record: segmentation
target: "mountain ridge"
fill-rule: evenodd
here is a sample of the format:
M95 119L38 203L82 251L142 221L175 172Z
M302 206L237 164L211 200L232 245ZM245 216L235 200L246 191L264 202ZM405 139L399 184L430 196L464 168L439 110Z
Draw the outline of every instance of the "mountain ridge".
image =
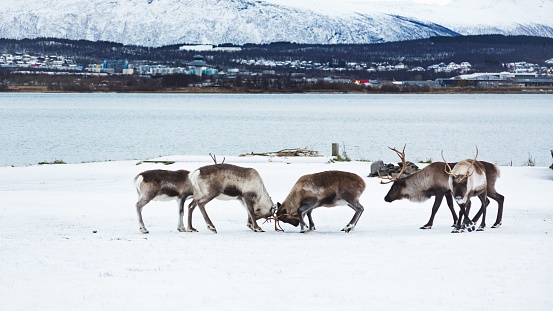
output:
M448 10L463 8L468 11L467 4L454 0L444 6L419 5L403 2L401 8L393 3L345 1L342 9L327 0L319 0L320 7L328 5L327 9L308 8L309 2L300 5L288 0L255 1L251 0L190 0L185 2L177 0L41 0L30 0L20 3L0 0L0 37L19 39L23 38L52 37L79 40L108 41L147 46L159 46L182 43L215 44L231 43L235 44L276 42L281 41L320 44L391 42L441 36L496 33L511 35L528 35L553 37L553 22L528 23L529 18L526 14L510 23L485 24L479 18L459 25L459 18L452 18L447 24ZM518 1L508 0L486 0L479 4L477 17L483 15L495 5L506 3L510 5L509 10L516 10L516 6L528 6ZM544 12L552 12L553 6L541 0L529 0L536 5L545 6Z

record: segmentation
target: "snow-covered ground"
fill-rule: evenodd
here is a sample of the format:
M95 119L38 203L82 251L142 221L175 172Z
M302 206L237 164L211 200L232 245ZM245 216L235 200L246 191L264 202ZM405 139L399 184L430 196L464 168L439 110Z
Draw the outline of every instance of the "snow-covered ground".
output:
M553 299L553 205L547 196L553 191L553 171L545 167L501 167L502 175L497 184L498 191L506 196L503 227L482 232L451 234L451 215L446 207L442 206L430 231L417 229L429 219L432 201L413 203L406 201L387 203L382 200L391 185L380 185L377 179L368 178L370 162L327 163L327 158L270 159L263 157L227 157L225 162L255 168L259 171L274 202L282 201L300 175L331 169L355 172L366 179L367 187L360 200L366 209L354 231L348 234L339 231L354 215L349 207L319 208L312 213L318 230L301 235L298 228L283 224L285 232L274 232L273 224L258 222L267 232L255 233L246 227L246 212L237 201L212 201L206 208L219 233L214 234L207 230L199 211L193 216L198 233L181 233L177 231L177 208L174 202L153 202L145 207L143 216L150 235L140 234L134 206L136 195L132 179L139 172L154 168L191 170L212 163L208 156L168 157L179 161L173 165L145 164L138 165L133 161L0 168L0 310L166 310L173 309L198 310L440 310L462 308L493 310L551 310ZM488 226L495 218L498 204L491 202L488 215Z

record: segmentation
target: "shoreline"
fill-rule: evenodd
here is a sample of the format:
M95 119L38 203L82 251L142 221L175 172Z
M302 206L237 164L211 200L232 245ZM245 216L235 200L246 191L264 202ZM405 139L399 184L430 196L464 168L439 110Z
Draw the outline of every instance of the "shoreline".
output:
M200 162L209 162L209 155L167 155L145 159L131 159L109 160L97 160L77 162L66 162L60 159L55 160L23 165L6 165L0 166L0 169L5 168L20 168L60 166L82 165L95 164L134 162L137 167L144 164L149 165L170 166L174 164L178 165L183 163ZM229 155L222 155L228 162L237 163L284 163L288 164L297 163L323 163L327 164L340 163L363 163L369 166L375 161L360 160L340 161L336 160L336 157L323 155L314 157L302 156L286 156L254 155L237 156ZM553 163L551 166L543 165L506 165L494 164L499 167L526 168L548 168L553 170ZM414 163L419 166L425 166L434 162L425 162L423 161Z
M149 93L156 94L312 94L407 94L553 94L553 88L534 87L514 88L488 88L484 89L464 87L446 87L438 89L432 89L422 92L400 91L396 92L384 91L377 89L368 91L366 90L344 90L324 89L296 91L292 90L272 91L259 90L255 89L232 89L213 87L193 87L171 88L165 88L160 90L152 91L85 91L87 92L71 91L49 90L47 86L10 86L10 88L0 93L72 93L76 94L101 93L130 93L145 94Z

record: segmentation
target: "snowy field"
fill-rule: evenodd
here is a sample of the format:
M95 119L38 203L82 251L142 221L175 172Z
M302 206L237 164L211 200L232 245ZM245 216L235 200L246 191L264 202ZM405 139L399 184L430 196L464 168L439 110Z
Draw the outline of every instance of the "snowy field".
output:
M487 221L488 227L484 232L451 234L451 216L444 202L430 231L417 229L429 219L432 202L412 203L405 201L387 203L382 200L391 185L380 185L377 179L368 178L370 162L329 163L327 158L268 159L264 157L227 157L225 162L255 168L259 171L274 202L282 202L298 177L304 174L333 169L350 171L363 176L368 186L361 198L365 210L355 230L348 234L339 231L353 217L353 210L345 206L317 209L312 214L318 230L301 235L298 228L282 223L285 232L274 232L272 223L259 223L266 232L255 233L246 227L246 211L237 201L213 201L206 206L219 234L208 231L199 212L194 213L194 224L199 233L182 233L177 231L177 207L175 202L152 202L144 208L144 219L150 235L139 233L135 210L136 194L132 180L137 173L152 168L191 170L212 163L210 157L176 156L174 165L146 164L138 165L133 161L0 168L0 310L293 310L440 310L464 308L488 310L551 310L553 303L553 205L547 196L553 191L553 171L545 167L501 167L502 176L497 183L497 190L506 197L502 228L491 229L497 210L495 200L490 204Z

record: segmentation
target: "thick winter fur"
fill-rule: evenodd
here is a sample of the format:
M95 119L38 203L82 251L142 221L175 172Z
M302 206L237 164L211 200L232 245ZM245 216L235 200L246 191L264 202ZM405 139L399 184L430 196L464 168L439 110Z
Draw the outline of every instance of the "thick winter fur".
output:
M444 194L449 191L448 180L448 176L445 172L445 162L434 162L417 172L395 181L387 194L384 198L386 202L392 202L399 199L407 199L413 202L423 202L438 194Z
M452 176L449 176L448 183L454 198L458 204L466 204L471 197L486 190L487 186L487 181L484 166L478 161L468 160L464 160L459 162L452 168L451 173Z
M177 200L179 207L179 220L177 230L181 232L185 230L183 222L184 207L184 203L187 198L193 194L193 189L189 179L189 171L185 170L170 171L168 170L148 170L137 175L134 179L135 184L138 195L138 199L136 206L139 224L139 228L142 233L149 233L144 224L142 217L142 208L152 200Z
M363 206L360 204L359 199L365 188L365 183L361 177L352 173L340 171L326 171L318 173L301 176L282 204L277 204L278 208L277 215L278 219L295 226L301 225L301 232L305 232L316 229L311 216L312 210L320 206L331 207L339 205L347 205L353 209L355 213L351 221L342 230L346 232L353 230L364 210ZM304 223L304 215L307 215L309 222L309 227Z
M470 200L471 197L478 196L482 202L486 201L487 180L484 166L479 161L473 160L464 160L457 163L451 170L448 182L453 197L459 206L460 208L459 217L456 228L453 232L458 232L462 230L461 223L464 216L464 226L467 226L470 232L473 226L473 222L468 217L471 205ZM486 209L484 205L482 221L480 228L481 231L485 226Z
M216 233L215 227L209 218L205 210L205 205L212 200L216 198L225 200L236 199L240 201L246 208L249 216L247 226L258 233L263 231L258 225L256 221L259 218L272 216L275 210L275 207L270 197L258 172L252 168L246 168L224 163L205 166L198 169L191 173L190 178L194 191L194 198L201 211L208 228L212 231ZM189 208L188 227L188 231L196 231L192 226L192 215L195 205Z
M445 196L447 203L452 215L454 226L458 219L453 205L453 201L449 184L449 176L446 172L446 166L445 162L434 162L417 172L395 181L384 199L387 203L402 199L407 199L413 202L423 202L434 196L435 198L430 218L426 224L421 227L421 229L432 229L434 218ZM498 202L498 212L496 221L492 228L501 226L504 197L495 191L495 182L500 175L499 168L492 164L484 161L478 161L484 166L487 182L487 196ZM489 204L489 200L485 200L482 204L482 207L473 219L475 223L483 212L483 208ZM458 163L449 163L449 167L453 167Z

